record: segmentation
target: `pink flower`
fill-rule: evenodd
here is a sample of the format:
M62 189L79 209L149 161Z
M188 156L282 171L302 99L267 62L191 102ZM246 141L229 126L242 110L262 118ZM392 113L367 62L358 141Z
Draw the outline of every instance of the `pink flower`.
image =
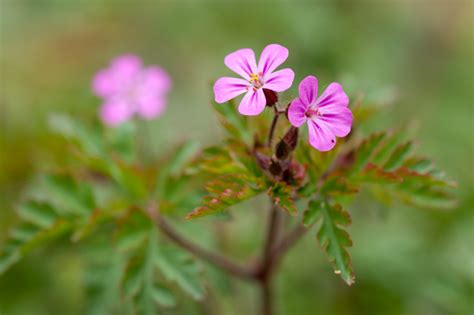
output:
M312 76L308 76L302 80L299 86L299 98L293 100L288 109L288 118L291 124L296 127L300 127L307 121L309 133L309 141L312 146L320 151L329 151L336 145L336 137L344 137L348 135L351 129L353 117L351 110L348 108L349 100L339 83L331 83L322 94L321 96L317 97L318 91L318 82L316 77Z
M273 72L274 70L284 62L288 56L288 49L280 45L275 44L271 44L265 47L261 55L257 66L254 51L247 48L238 50L226 56L224 62L226 66L243 78L222 77L215 82L214 87L215 101L218 103L223 103L244 93L245 94L241 101L238 109L241 114L246 115L259 115L264 109L266 104L266 100L263 88L277 92L281 92L286 90L291 87L294 77L294 72L288 68Z
M152 66L144 67L140 58L134 55L122 55L112 60L109 67L98 72L94 77L92 87L94 93L103 99L103 103L100 112L100 116L103 122L110 126L116 126L128 120L135 114L144 119L152 119L157 117L162 114L166 106L166 94L170 89L171 85L171 81L168 75L164 70L157 66Z

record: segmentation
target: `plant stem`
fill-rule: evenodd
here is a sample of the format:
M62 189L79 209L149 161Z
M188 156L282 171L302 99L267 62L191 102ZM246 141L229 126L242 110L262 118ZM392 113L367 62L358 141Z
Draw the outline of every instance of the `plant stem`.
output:
M272 121L269 131L267 142L267 147L271 147L272 146L272 142L273 140L274 134L279 117L279 115L278 111L275 111L275 114Z
M237 277L247 280L255 280L256 278L254 270L240 265L223 256L211 252L188 240L181 235L170 225L154 206L150 206L148 209L148 213L155 223L159 230L175 243L177 245L198 257L220 268Z
M273 315L273 300L271 284L272 277L273 253L275 245L279 238L282 220L282 211L275 205L271 208L267 231L261 262L259 266L259 269L256 274L261 293L261 315Z

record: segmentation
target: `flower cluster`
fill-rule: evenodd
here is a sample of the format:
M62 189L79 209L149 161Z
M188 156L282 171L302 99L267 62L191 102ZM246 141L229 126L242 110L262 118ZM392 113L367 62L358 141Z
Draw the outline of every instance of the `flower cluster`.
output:
M167 73L158 66L143 67L142 61L136 55L123 55L114 59L108 68L98 72L93 81L93 92L104 100L99 114L104 123L110 126L116 126L137 115L144 119L152 119L161 115L166 106L166 95L171 86L171 81ZM278 44L270 44L264 48L258 62L252 49L246 48L235 51L225 57L224 62L226 66L243 78L223 77L217 80L214 85L215 102L224 103L244 93L237 110L243 115L258 115L263 112L266 106L274 106L278 99L277 93L285 91L292 86L295 74L291 68L275 70L285 62L289 54L288 49ZM351 111L348 107L349 100L340 83L331 83L318 98L318 82L316 76L306 76L299 85L299 97L293 100L287 107L287 118L296 129L307 123L310 144L319 151L329 151L336 145L336 137L346 137L351 129L353 117Z
M281 92L290 88L294 78L294 72L288 68L274 72L288 57L288 49L275 43L265 47L257 65L256 65L254 52L250 49L241 49L228 55L224 61L225 65L233 71L243 77L244 79L224 77L217 80L214 85L215 102L223 103L245 93L239 105L239 112L244 115L258 115L265 109L265 105L272 102L265 98L271 93L264 93L265 89L275 92ZM300 127L306 122L308 126L310 144L319 151L329 151L336 145L336 137L344 137L350 132L353 118L352 113L348 107L349 99L339 83L331 83L323 93L318 97L318 82L315 76L308 76L299 84L299 97L293 100L288 107L288 119L293 126Z
M144 67L140 58L134 55L123 55L112 60L109 67L98 72L93 79L92 88L95 94L103 99L103 104L100 110L100 116L103 122L110 126L116 126L132 118L135 114L144 119L152 119L161 115L166 107L166 95L171 86L171 80L167 73L161 68L157 66L152 66Z

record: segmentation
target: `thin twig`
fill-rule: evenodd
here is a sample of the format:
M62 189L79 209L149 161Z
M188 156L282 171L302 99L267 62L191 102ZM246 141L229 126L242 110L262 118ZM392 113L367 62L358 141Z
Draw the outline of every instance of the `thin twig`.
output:
M242 266L232 261L225 257L209 251L186 239L170 225L154 206L149 206L148 212L151 217L160 231L176 244L194 255L226 271L230 274L242 279L249 280L256 280L255 270Z
M285 236L283 238L274 248L271 254L271 264L270 269L274 270L282 258L286 253L309 229L299 224L295 227ZM337 156L331 164L321 176L318 181L317 186L317 194L318 194L324 183L331 173L338 168L342 160L342 156Z
M282 220L282 212L275 204L271 209L268 223L267 232L260 264L256 274L260 285L261 297L261 315L269 315L273 314L273 298L271 284L271 274L274 247L279 238Z
M278 112L275 112L275 114L272 121L269 131L267 142L267 147L271 147L272 146L272 142L273 140L274 134L278 120L280 115L279 116Z

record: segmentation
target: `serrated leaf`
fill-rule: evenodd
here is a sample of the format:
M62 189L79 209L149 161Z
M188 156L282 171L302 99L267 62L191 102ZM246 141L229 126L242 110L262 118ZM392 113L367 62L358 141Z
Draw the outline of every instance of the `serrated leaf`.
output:
M113 152L118 154L121 159L129 163L130 163L135 159L136 153L135 137L136 131L136 125L131 122L126 122L122 124L113 128L108 128L106 132L108 148Z
M202 205L196 208L186 216L187 219L191 219L217 213L225 210L234 205L249 199L261 193L267 188L264 182L252 176L236 173L238 174L224 176L210 182L205 186L209 194L203 198L201 203Z
M155 256L155 262L165 278L169 281L176 283L180 288L194 299L197 300L201 300L204 295L204 290L197 277L199 271L198 267L189 255L175 248L167 247L160 247Z
M385 138L384 142L380 144L379 149L378 147L377 151L371 160L371 162L377 165L383 165L389 157L390 155L397 146L402 140L404 135L402 132L393 132Z
M309 227L316 223L320 217L323 205L323 201L316 199L311 201L308 205L308 209L304 212L303 223L306 227Z
M344 177L340 174L335 174L325 180L321 188L320 193L323 195L335 196L340 195L348 195L355 194L359 192L359 188L348 179L349 178Z
M49 116L49 125L52 130L70 140L77 142L86 155L93 156L102 156L104 153L104 146L100 130L96 129L88 128L76 120L66 115L54 114Z
M28 222L30 222L43 228L47 228L53 224L57 217L54 209L50 205L46 203L42 203L34 201L30 201L20 205L18 211L19 214L22 219Z
M93 211L95 205L93 193L90 186L85 184L80 184L74 181L73 178L68 175L62 174L57 174L55 175L48 175L44 177L44 184L49 198L57 204L57 208L76 215L86 215Z
M133 303L138 314L156 314L160 312L157 306L169 307L176 304L175 298L170 289L167 283L174 283L186 293L195 299L201 299L203 295L203 290L198 277L199 269L190 256L177 249L165 246L158 242L158 234L155 227L149 227L146 239L139 247L134 249L134 256L129 259L125 272L122 283L123 290Z
M355 152L356 156L352 169L352 173L357 173L361 171L370 161L371 157L375 154L376 149L385 138L387 133L379 132L381 133L375 133L370 136L363 141L358 147Z
M194 157L198 151L199 147L198 143L194 141L188 141L178 147L176 150L163 166L160 167L159 174L156 181L154 194L159 198L168 200L173 199L174 193L179 191L179 185L183 185L186 183L183 181L189 179L183 175L185 170L185 166L191 162L192 157Z
M352 241L349 235L342 227L350 225L351 221L349 213L343 210L339 204L331 205L324 201L320 202L311 202L309 211L311 213L306 219L308 223L318 218L321 220L321 225L317 235L320 245L327 254L334 267L334 272L339 275L349 285L353 284L355 277L353 272L351 258L346 248L352 246ZM314 210L310 208L314 206Z
M246 117L242 115L240 115L236 109L233 100L223 104L212 103L214 108L218 114L219 121L227 132L232 136L238 139L241 139L248 144L250 144L252 140L252 136L249 130L247 122Z
M150 221L141 211L136 210L132 210L127 212L124 216L118 219L117 224L117 230L115 234L115 240L117 248L122 251L135 251L145 243L149 237L150 231L153 227Z
M163 286L161 286L156 284L152 287L151 291L152 297L156 304L161 305L167 307L172 307L176 305L176 299L175 297L170 290Z
M298 210L296 207L293 196L293 188L288 185L282 182L277 182L268 190L268 194L271 198L274 204L288 212L289 214L294 215L298 214Z
M7 242L2 249L0 256L0 275L4 272L20 259L34 247L48 240L58 237L71 229L72 225L71 223L63 220L56 220L54 223L46 228L42 228L28 223L21 225L13 230Z
M410 153L413 146L411 142L408 142L398 146L391 154L386 163L384 164L383 169L387 171L391 171L401 166L408 155Z
M85 304L86 308L85 314L92 315L115 314L120 309L124 309L123 301L120 290L120 282L124 272L124 256L114 251L106 240L102 243L96 248L88 248L88 254L93 256L91 262L85 272L86 302ZM95 253L97 257L93 255Z

